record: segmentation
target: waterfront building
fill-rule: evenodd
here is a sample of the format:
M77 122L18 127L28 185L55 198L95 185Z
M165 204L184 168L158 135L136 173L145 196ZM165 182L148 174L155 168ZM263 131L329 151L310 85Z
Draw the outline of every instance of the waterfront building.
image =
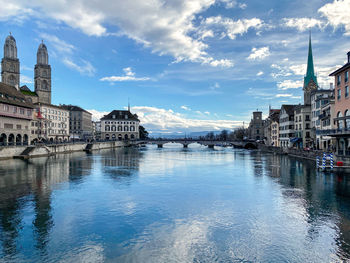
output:
M92 139L93 134L92 119L92 114L78 106L72 105L61 105L61 108L69 111L69 124L70 138L73 139Z
M336 140L335 138L328 135L328 134L330 130L334 130L336 127L334 119L336 117L334 103L335 105L335 101L333 96L328 102L328 103L321 105L321 114L319 115L320 123L321 126L320 129L316 129L316 132L317 140L319 140L319 149L326 151L328 151L333 150L336 144Z
M330 144L330 138L326 136L328 138L323 138L321 131L327 127L327 128L331 125L329 115L332 109L331 108L334 104L334 90L330 89L318 89L311 93L311 125L312 129L311 135L315 143L315 147L318 149L326 149L329 147L324 145Z
M271 122L270 124L271 136L271 140L270 138L271 143L270 145L277 147L279 147L279 121L280 109L276 110L272 110L274 111L270 114L270 118Z
M337 129L331 130L328 131L327 135L334 137L336 140L336 153L340 156L350 157L350 101L349 88L350 84L349 82L350 60L350 51L347 54L347 63L340 68L330 74L330 76L333 76L335 80L335 96L334 111L336 116L334 120L335 120Z
M295 106L294 111L294 119L295 117L294 126L295 134L293 139L291 141L297 148L302 149L305 147L311 147L313 141L311 137L311 108L308 104L307 106L298 104L300 105Z
M292 147L293 143L292 141L290 140L294 138L295 129L294 131L294 109L297 105L285 105L285 104L281 106L281 108L279 116L279 146L283 148L287 148Z
M253 112L253 118L252 118L248 128L248 135L249 139L259 140L263 140L264 138L264 122L262 118L262 112L260 111L257 111Z
M139 139L139 125L140 121L137 115L130 112L130 109L126 110L114 110L108 114L101 118L101 138L105 140L130 140Z
M0 83L0 145L27 145L31 140L30 125L33 118L33 113L34 105L26 101L24 95L17 89L14 86L3 83Z
M58 106L51 104L37 103L39 104L35 104L38 117L34 120L33 120L31 125L32 129L32 133L36 141L40 141L42 140L52 142L61 142L69 140L69 111Z
M93 137L93 139L98 140L102 139L101 138L101 121L92 121Z
M269 146L274 146L278 147L279 145L279 117L280 109L271 109L270 107L269 111L269 115L264 121L264 128L265 144Z

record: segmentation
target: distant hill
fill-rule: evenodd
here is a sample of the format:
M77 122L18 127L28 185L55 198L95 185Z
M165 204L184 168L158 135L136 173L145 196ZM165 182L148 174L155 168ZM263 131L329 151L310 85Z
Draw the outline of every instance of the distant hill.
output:
M213 132L215 136L221 133L221 131L201 131L199 132L192 132L184 134L182 132L181 134L177 133L166 134L164 133L153 133L149 135L152 138L170 138L168 139L184 138L185 136L188 138L197 138L201 136L204 136L211 132ZM230 130L229 132L231 132Z

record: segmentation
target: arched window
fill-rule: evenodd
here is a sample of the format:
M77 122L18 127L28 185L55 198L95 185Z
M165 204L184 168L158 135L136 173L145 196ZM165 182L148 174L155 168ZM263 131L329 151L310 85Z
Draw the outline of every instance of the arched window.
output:
M109 134L106 134L105 137L106 140L109 140L110 138Z
M123 131L122 126L118 126L118 131L122 131L122 129Z
M129 131L129 130L128 126L124 126L124 131Z
M131 126L130 129L130 131L135 131L135 126Z
M350 129L350 111L348 110L346 110L345 113L345 118L346 116L345 122L346 128L349 129Z
M14 86L15 86L15 77L12 75L10 75L8 79L8 81L9 85Z
M105 126L105 131L110 131L110 126L108 125Z
M45 79L42 83L42 89L46 90L48 88L48 84L46 80Z
M338 127L339 129L343 129L343 120L338 120ZM337 118L342 118L343 117L341 112L339 111L337 115Z
M111 129L112 131L116 131L116 126L114 125L112 125Z

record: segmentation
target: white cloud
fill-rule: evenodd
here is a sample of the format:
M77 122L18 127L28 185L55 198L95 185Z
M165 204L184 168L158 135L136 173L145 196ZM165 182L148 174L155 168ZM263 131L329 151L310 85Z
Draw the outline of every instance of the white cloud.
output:
M313 18L285 18L281 21L283 21L283 26L292 28L296 28L298 31L302 32L310 29L314 27L324 28L323 27L325 23L323 21Z
M79 72L84 75L92 76L95 74L96 70L92 65L90 62L83 60L82 59L80 64L78 64L67 57L65 57L64 59L63 57L63 62L66 66Z
M244 9L248 6L244 3L239 3L235 0L221 0L221 3L222 1L225 5L225 8L228 9L237 7L241 9Z
M255 75L260 76L264 74L264 72L262 71L260 71Z
M14 1L0 0L0 7L1 5L0 12L0 21L5 21L14 19L17 22L23 22L27 17L33 13L33 9L23 7L20 3L15 3Z
M262 60L270 55L269 47L265 47L257 48L253 47L251 53L247 58L249 60Z
M350 1L348 0L334 0L334 2L333 3L329 3L321 7L318 11L319 12L327 19L329 24L336 28L344 25L345 31L344 35L350 36L350 17L349 13L350 7Z
M60 23L62 22L71 27L77 29L90 36L119 35L124 35L149 48L155 53L162 55L169 55L175 58L175 62L187 61L196 62L213 66L232 67L233 63L229 59L219 60L207 53L208 45L203 42L203 40L195 38L196 32L201 29L194 24L196 17L217 2L216 0L180 0L174 1L152 0L136 0L130 1L118 0L114 1L106 0L95 1L73 0L69 1L69 9L66 1L48 1L38 0L28 1L20 0L15 4L1 0L0 20L12 20L22 14L45 20L50 17ZM110 28L117 28L118 32L107 32L107 26Z
M303 82L299 80L295 81L291 80L285 80L283 81L278 83L277 86L279 90L295 89L300 88L303 86Z
M29 77L22 74L20 76L20 82L23 83L28 84L32 84L34 83L32 78Z
M111 112L105 112L101 111L103 112L93 109L91 109L86 111L89 111L92 115L92 120L94 121L98 121L105 115L109 114Z
M293 95L291 94L277 94L274 96L278 98L283 97L290 97Z
M184 105L183 104L180 108L184 110L188 111L192 110L190 108Z
M135 77L135 73L132 71L131 67L126 67L128 68L124 68L123 70L125 74L124 76L116 76L104 77L99 80L102 81L117 82L128 81L143 81L150 80L150 78L148 77Z
M51 44L59 53L66 54L72 54L76 49L74 45L70 44L54 35L43 33L42 32L39 36L43 39Z
M222 36L226 36L233 40L234 39L235 39L237 35L241 35L245 33L251 28L258 29L262 27L263 25L263 21L257 18L247 19L240 19L236 21L233 21L235 20L229 18L225 18L221 16L218 16L214 17L209 17L202 21L202 27L207 28L214 28L212 29L219 27L219 28L224 27L225 31L222 35Z

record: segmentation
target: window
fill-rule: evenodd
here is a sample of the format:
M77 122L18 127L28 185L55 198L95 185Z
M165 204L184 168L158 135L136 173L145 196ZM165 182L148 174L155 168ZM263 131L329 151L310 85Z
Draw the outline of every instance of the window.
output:
M348 75L349 75L347 70L345 73L345 82L348 82Z
M338 89L337 99L340 100L341 98L341 89Z
M339 86L341 82L341 75L338 75L337 78L337 85Z
M349 87L347 86L345 86L345 97L347 98L349 95Z

